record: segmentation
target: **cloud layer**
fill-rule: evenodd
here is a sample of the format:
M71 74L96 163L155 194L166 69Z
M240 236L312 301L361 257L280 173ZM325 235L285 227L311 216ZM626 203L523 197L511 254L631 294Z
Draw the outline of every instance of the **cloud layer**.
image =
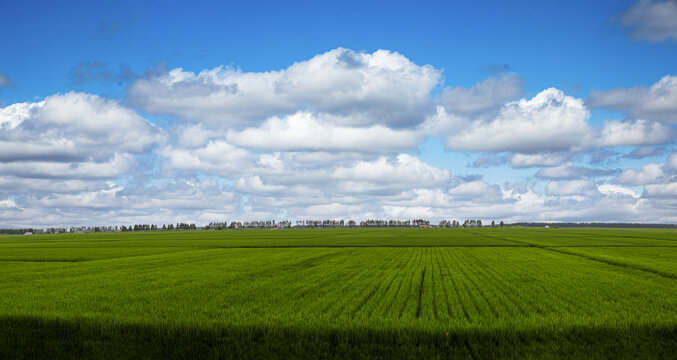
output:
M196 72L180 69L152 71L136 78L127 91L127 103L81 92L60 93L36 101L11 104L0 109L0 226L13 226L195 222L272 219L339 218L383 218L476 219L514 221L618 221L677 222L677 156L675 152L676 77L667 75L653 85L592 92L588 100L572 96L555 87L525 94L525 80L517 74L500 71L468 87L454 85L453 79L444 79L442 70L429 65L420 65L397 52L382 50L369 53L337 48L281 69L255 73L221 66ZM104 68L88 62L76 69L83 82L105 80L114 76ZM593 122L591 108L623 112L627 117ZM152 123L157 116L169 116L162 126Z

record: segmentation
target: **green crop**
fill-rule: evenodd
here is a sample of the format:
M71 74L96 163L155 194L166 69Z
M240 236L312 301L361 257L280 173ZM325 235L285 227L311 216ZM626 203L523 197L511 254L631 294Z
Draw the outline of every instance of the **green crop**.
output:
M672 358L677 350L677 232L666 230L641 230L484 228L480 229L348 229L261 231L202 231L15 236L0 237L0 358L157 358L180 357L203 358L494 358Z

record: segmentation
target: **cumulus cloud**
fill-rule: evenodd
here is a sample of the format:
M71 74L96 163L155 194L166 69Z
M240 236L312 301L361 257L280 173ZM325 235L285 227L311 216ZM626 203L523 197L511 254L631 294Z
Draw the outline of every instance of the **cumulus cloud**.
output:
M341 180L342 189L357 192L364 191L376 191L386 189L390 191L413 187L432 187L442 185L450 179L449 171L430 166L416 157L405 154L399 154L394 161L382 156L374 161L360 161L349 167L339 167L332 173L332 179Z
M518 168L538 166L555 166L560 164L569 158L569 154L565 153L542 153L538 154L516 154L512 157L511 162L511 166Z
M590 115L582 100L565 95L561 90L551 88L543 91L530 99L523 99L505 104L500 110L496 117L486 122L476 121L465 128L447 138L447 146L453 149L477 151L506 151L530 154L547 151L566 151L583 146L587 143L591 131L586 121Z
M672 182L665 184L649 184L644 186L644 191L643 195L650 198L655 197L659 198L668 197L677 197L677 182Z
M164 138L161 130L131 110L122 106L116 102L95 95L71 92L70 93L51 96L40 102L30 103L17 103L0 109L0 128L5 130L0 135L0 141L7 143L19 142L24 143L27 157L40 158L41 154L52 158L62 153L68 158L75 153L94 158L108 157L111 153L120 152L140 153L146 151L149 147ZM19 159L23 157L17 149L12 156Z
M223 175L224 176L231 177L246 171L251 167L255 160L255 156L245 149L239 148L223 140L211 140L205 146L196 148L189 148L175 147L171 145L158 150L158 154L168 160L168 164L171 168L180 170L205 171Z
M523 94L524 86L524 82L517 74L506 74L501 76L490 77L481 81L469 88L459 87L446 87L443 91L440 102L447 112L462 115L477 115L481 113L498 109L506 102L519 97Z
M450 188L447 192L455 198L466 199L471 199L474 201L487 200L485 199L496 200L496 198L501 196L501 191L499 186L490 184L482 180L473 180L475 181L464 182L454 187Z
M593 195L597 193L597 187L595 183L590 180L574 180L570 181L553 181L549 182L546 186L546 192L548 195L561 196L586 195L589 196Z
M294 151L338 151L381 152L390 152L415 148L422 139L422 134L411 130L395 130L379 125L374 125L367 127L355 127L337 126L331 121L317 119L313 114L306 112L301 112L282 118L273 117L269 119L260 127L228 132L227 138L229 142L244 147L271 150Z
M253 193L273 193L286 191L287 187L280 185L272 185L264 184L261 179L258 175L248 175L239 179L235 187L236 189L244 192Z
M664 182L663 180L664 174L662 168L663 164L652 163L652 164L643 165L641 170L627 169L615 178L614 182L625 185L643 185Z
M675 132L672 126L662 124L654 121L640 120L634 121L605 121L600 135L599 146L635 146L658 145L667 143L673 140L675 136Z
M100 162L87 161L81 162L50 162L44 161L18 162L10 162L0 163L0 173L5 174L10 174L17 177L34 178L88 179L115 178L123 174L129 173L132 169L135 163L135 159L129 154L121 154L115 153L108 161Z
M671 168L673 170L677 170L677 152L675 152L668 157L668 159L667 163L670 169Z
M549 179L574 179L584 177L588 177L605 176L613 174L616 171L612 170L596 169L574 166L573 162L567 162L557 166L551 167L545 167L539 170L536 175L537 177Z
M598 185L598 191L603 194L607 196L628 196L632 198L638 198L641 196L636 193L631 189L617 185L609 184Z
M184 119L208 124L215 127L254 126L272 116L284 116L300 111L325 113L333 116L338 125L367 126L378 124L391 127L413 126L424 120L423 112L431 103L430 93L440 80L442 72L428 65L420 66L398 53L380 49L372 53L359 53L348 49L338 48L294 64L283 70L257 73L249 73L234 69L220 67L210 70L204 70L197 74L179 68L154 76L142 77L130 86L128 96L132 103L150 112L172 115Z
M620 88L602 91L592 91L587 102L590 107L622 111L631 117L673 123L677 122L677 76L666 75L657 82L649 87L644 86L640 86L629 88Z
M630 34L632 38L640 40L647 40L651 42L659 42L667 40L677 41L677 1L673 0L663 1L641 0L629 8L619 17L622 24L630 29Z
M133 155L143 153L156 143L164 138L164 132L132 111L111 100L88 94L71 92L66 94L53 95L40 102L14 104L0 109L0 171L3 175L30 178L61 178L65 179L114 178L131 170L135 163Z

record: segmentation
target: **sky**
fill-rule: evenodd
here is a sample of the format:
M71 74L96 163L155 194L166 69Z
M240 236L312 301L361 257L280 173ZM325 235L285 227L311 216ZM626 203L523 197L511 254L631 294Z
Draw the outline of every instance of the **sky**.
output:
M200 225L226 221L333 219L400 219L459 220L677 223L677 1L290 1L263 2L153 1L62 1L0 0L0 227L58 227L190 222Z

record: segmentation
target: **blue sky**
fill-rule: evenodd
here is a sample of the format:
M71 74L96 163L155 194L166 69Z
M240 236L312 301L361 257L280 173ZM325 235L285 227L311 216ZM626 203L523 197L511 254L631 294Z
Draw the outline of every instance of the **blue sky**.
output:
M677 222L677 162L674 125L677 117L677 1L583 1L567 2L431 1L415 2L380 1L246 2L74 1L64 2L0 1L0 219L0 226L35 226L193 221L198 222L264 219L349 218L478 218L488 220Z

